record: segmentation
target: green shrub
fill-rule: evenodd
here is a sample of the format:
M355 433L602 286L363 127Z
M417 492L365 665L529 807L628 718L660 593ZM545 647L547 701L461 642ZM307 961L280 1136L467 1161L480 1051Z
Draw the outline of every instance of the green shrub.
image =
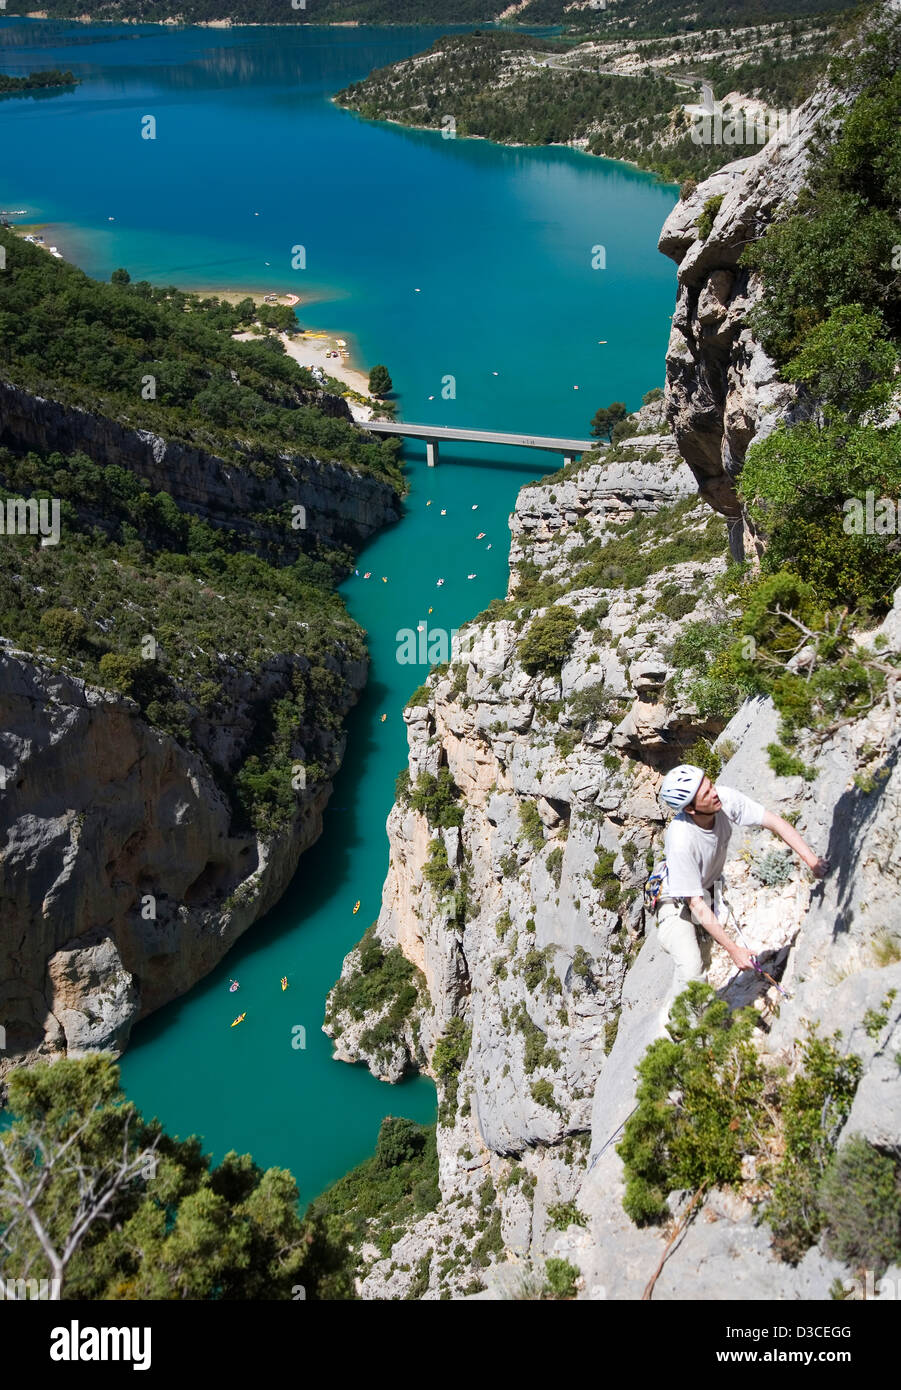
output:
M674 620L678 620L690 613L698 604L698 595L683 591L678 585L670 583L664 586L655 605L654 610Z
M545 1287L549 1296L555 1299L574 1299L577 1291L577 1282L580 1276L579 1269L566 1260L556 1257L551 1257L545 1263Z
M76 610L59 607L50 607L41 614L40 621L41 631L51 649L67 655L75 650L84 639L87 629L87 625L83 616Z
M877 499L901 497L901 427L878 429L843 422L820 428L811 423L777 427L765 440L750 447L738 487L753 522L768 538L763 564L766 574L789 568L812 588L812 596L823 605L839 604L885 612L901 576L901 567L893 531L885 534L867 533L864 508L867 492Z
M901 1262L901 1163L893 1156L874 1147L861 1135L852 1135L834 1155L823 1176L818 1195L825 1231L825 1242L828 1253L855 1269L872 1269L879 1279L888 1267Z
M764 885L772 887L784 885L791 878L792 866L791 857L777 850L769 850L762 854L759 858L754 860L752 867L755 874Z
M409 768L405 766L398 774L395 781L395 801L399 804L408 805L410 800L411 781Z
M519 812L523 835L526 841L533 850L540 850L544 844L544 826L536 806L535 802L524 800L519 802Z
M468 1056L471 1043L471 1030L458 1015L449 1020L446 1030L437 1043L433 1053L431 1063L432 1069L442 1088L439 1109L439 1123L446 1126L452 1125L456 1114L459 1074Z
M593 886L601 892L601 906L610 911L617 911L621 903L622 893L620 881L613 870L617 854L600 845L596 847L596 862L593 868L591 880Z
M603 680L588 686L583 687L572 696L567 708L568 717L577 728L583 729L595 722L607 718L611 703L610 694Z
M453 890L455 882L454 874L449 864L446 846L440 837L436 837L430 843L428 857L423 868L423 876L439 900Z
M690 752L691 762L701 768L714 783L721 772L722 760L719 753L707 739L698 739L691 747Z
M698 234L701 240L706 240L709 236L714 224L715 219L722 205L725 195L715 195L710 197L704 202L702 211L697 220Z
M584 1227L588 1224L586 1216L576 1205L575 1201L568 1201L549 1206L547 1212L550 1225L555 1229L563 1231L573 1225Z
M519 656L525 670L531 674L542 672L550 674L559 674L566 660L578 627L578 618L570 606L556 605L534 619L519 646Z
M741 1157L753 1147L763 1080L758 1057L751 1040L756 1017L752 1010L731 1011L709 986L695 980L673 1005L668 1026L669 1037L653 1042L638 1065L637 1109L627 1122L617 1151L624 1161L626 1184L623 1208L636 1224L659 1221L668 1214L667 1195L675 1190L736 1183L741 1179ZM678 1105L669 1097L679 1095Z
M844 419L858 420L869 411L881 416L893 393L893 380L898 363L897 349L885 337L885 323L880 312L866 313L859 304L848 304L833 310L827 319L807 333L800 351L783 368L782 374L787 380L803 384L838 422L841 429Z
M546 1108L556 1108L552 1083L547 1078L542 1078L530 1084L530 1092L536 1103Z
M411 807L425 816L431 828L440 829L463 826L464 809L459 803L460 792L453 779L448 767L442 766L435 777L427 772L421 772L409 799Z
M786 1088L781 1099L785 1152L774 1173L771 1198L765 1215L774 1232L774 1248L781 1258L793 1263L801 1259L808 1248L819 1238L825 1219L819 1198L819 1185L833 1153L835 1142L850 1111L861 1073L861 1062L857 1056L843 1056L836 1050L837 1033L832 1040L822 1040L813 1031L804 1044L802 1069Z
M766 746L770 768L779 776L786 777L799 776L809 781L814 780L817 774L816 768L810 766L779 743L771 743Z
M549 852L546 861L546 868L556 887L559 888L562 876L563 858L563 850L561 846L557 846Z

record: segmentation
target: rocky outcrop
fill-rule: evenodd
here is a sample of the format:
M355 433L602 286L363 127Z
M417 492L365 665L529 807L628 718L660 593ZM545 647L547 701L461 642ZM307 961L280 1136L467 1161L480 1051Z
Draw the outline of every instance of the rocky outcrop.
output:
M640 890L663 822L654 795L657 761L679 760L683 731L693 741L703 725L686 705L661 703L661 690L674 674L664 654L686 622L714 616L716 604L702 600L674 619L656 607L664 590L685 593L696 583L696 563L684 562L656 570L639 589L574 587L564 601L582 620L559 674L526 672L518 656L525 620L512 615L465 632L465 655L428 680L429 703L407 709L410 787L446 771L459 793L460 825L440 826L403 797L389 815L390 861L376 933L385 951L397 948L423 973L428 1002L418 1010L418 1027L397 1035L390 1067L355 1048L353 1039L385 1018L391 1001L360 1022L331 1009L326 1031L337 1037L337 1059L368 1062L374 1074L394 1080L413 1064L427 1067L455 1018L465 1020L469 1050L454 1077L439 1073L443 1118L438 1130L442 1208L401 1239L389 1262L376 1259L360 1287L364 1297L402 1297L408 1281L398 1267L416 1268L429 1248L436 1253L429 1296L471 1288L490 1232L496 1250L525 1258L547 1244L548 1212L573 1201L578 1191L590 1129L595 1085L616 1038L623 986L642 938ZM677 517L684 533L701 532L709 515L685 466L675 461L669 436L643 436L626 442L634 461L594 462L570 476L522 489L512 520L510 608L516 603L526 559L546 584L572 579L573 557L590 535L612 538L634 517ZM726 567L722 558L704 562L707 582ZM442 1278L446 1239L459 1252ZM344 980L357 969L356 951L345 961ZM587 619L601 612L602 630Z
M626 630L638 649L646 638L628 608L647 613L666 584L691 584L692 564L678 564L650 576L639 591L573 591L560 600L584 615L609 602L599 642L583 620L559 677L531 676L520 666L518 621L502 618L479 629L463 659L429 678L427 704L406 710L410 780L448 769L463 809L461 825L442 829L402 798L388 819L391 860L376 931L385 949L398 948L423 972L428 997L396 1043L391 1080L418 1063L437 1076L441 1109L437 1134L442 1205L414 1225L397 1231L390 1258L367 1246L358 1289L364 1298L404 1298L427 1269L427 1298L533 1296L548 1257L573 1265L579 1298L640 1298L667 1245L667 1234L634 1226L623 1211L623 1165L615 1146L635 1102L635 1068L664 1026L674 969L641 905L640 890L660 843L659 754L675 761L673 695L679 688L665 655L686 622L717 616L704 602L679 620L651 612L659 655L619 652ZM726 727L706 728L725 762L719 777L795 821L807 841L832 857L838 872L820 885L793 859L776 875L765 856L774 844L766 830L736 832L726 868L730 909L790 998L755 976L736 976L725 953L715 950L710 982L733 1007L751 1003L762 1018L757 1043L766 1067L795 1069L808 1022L861 1058L863 1076L842 1137L861 1132L876 1144L896 1145L900 1120L901 965L897 963L901 921L897 900L900 732L884 708L843 727L819 752L817 780L776 776L760 752L777 737L777 716L768 700L747 702ZM831 1283L852 1273L815 1244L797 1266L777 1259L751 1177L746 1190L709 1192L655 1285L655 1298L828 1298ZM623 475L604 481L602 460L572 478L524 488L512 520L513 554L542 555L541 581L550 583L571 568L571 532L587 513L603 528L603 498L616 498L615 512L684 504L685 471L638 462L633 496ZM459 1069L432 1068L431 1061L455 1018L467 1025ZM578 728L578 693L602 676L609 707ZM901 591L878 640L884 654L901 651ZM704 723L687 702L679 711L685 737L696 737ZM430 872L437 841L453 882ZM342 1030L340 1059L362 1060ZM707 562L705 589L722 562Z
M308 534L330 545L346 544L354 546L400 515L399 497L389 484L350 466L294 454L267 460L263 467L250 456L242 467L178 439L166 438L94 413L38 396L0 379L0 442L14 449L68 453L80 451L102 465L118 465L146 479L149 489L169 492L176 504L214 526L225 526L247 538L254 546L301 544ZM311 393L311 402L326 414L351 419L346 400L323 393ZM306 529L293 531L270 520L273 513L283 516L293 504L306 508Z
M678 291L666 361L667 412L680 452L694 474L705 499L723 515L740 521L741 513L734 485L752 441L765 437L781 419L790 423L804 417L810 407L798 398L797 389L779 379L776 365L755 339L746 318L763 293L759 278L740 264L742 252L793 205L805 181L810 142L818 122L829 114L839 95L824 85L785 123L785 138L775 137L757 155L727 164L678 203L662 228L658 249L678 264ZM708 237L700 238L697 221L712 198L720 200ZM741 525L732 530L735 554L742 554Z
M302 852L321 834L321 816L331 791L330 780L299 794L294 822L269 841L232 830L233 811L203 758L148 724L133 701L40 665L21 652L0 650L0 845L3 849L0 888L0 1019L6 1032L2 1068L66 1049L73 1056L88 1048L123 1049L133 1023L181 994L212 969L244 931L279 900L296 869ZM342 671L347 706L365 682L365 663L351 661ZM343 739L330 736L317 756L331 777L343 755ZM252 706L255 691L247 688L243 695ZM231 750L241 745L233 726Z
M672 993L673 967L643 909L640 889L660 847L663 822L656 794L661 769L682 758L690 741L704 731L725 763L718 776L795 822L809 843L833 858L837 872L820 885L793 859L771 869L772 838L762 829L735 833L726 870L729 909L789 998L753 974L736 976L726 954L716 949L709 981L733 1007L750 1004L760 1016L756 1042L765 1067L796 1072L808 1023L860 1058L863 1075L839 1141L857 1133L890 1150L898 1145L901 1085L896 1058L901 1042L901 911L897 903L900 731L885 707L842 727L818 752L816 780L775 775L760 751L777 738L778 719L769 701L749 700L727 725L705 722L684 696L670 661L673 641L689 622L727 616L710 594L723 560L671 564L649 574L638 589L578 588L579 544L617 515L678 516L682 532L697 526L685 470L645 458L656 443L639 451L636 485L594 461L579 474L523 489L512 523L515 562L505 610L476 629L463 657L428 678L428 703L407 709L410 785L443 773L460 792L461 824L442 828L402 796L388 819L391 858L376 932L385 949L397 948L423 972L428 997L395 1041L390 1078L423 1063L438 1080L440 1205L417 1223L396 1229L390 1258L366 1245L357 1287L362 1298L536 1296L549 1257L569 1262L580 1299L638 1299L665 1252L670 1231L635 1226L625 1214L623 1165L615 1146L636 1101L636 1069L650 1043L661 1036ZM833 1282L853 1273L815 1243L795 1266L779 1259L762 1214L753 1164L740 1188L709 1191L656 1282L655 1299L828 1299ZM580 621L559 675L531 674L521 665L520 644L537 617L515 597L537 568L541 591L577 613ZM901 591L892 614L874 638L884 656L901 652ZM700 602L681 618L660 613L661 597L693 588ZM341 1060L362 1060L343 1029L339 1041ZM674 1216L684 1212L689 1193L670 1198ZM576 573L575 587L560 595L550 589Z

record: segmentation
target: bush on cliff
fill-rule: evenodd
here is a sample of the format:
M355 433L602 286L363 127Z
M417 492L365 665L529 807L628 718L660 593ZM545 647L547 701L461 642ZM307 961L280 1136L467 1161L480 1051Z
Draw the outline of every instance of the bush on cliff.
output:
M668 1029L670 1036L651 1043L639 1065L638 1107L626 1123L623 1138L617 1148L625 1167L626 1189L622 1206L636 1224L662 1221L669 1213L666 1199L671 1191L737 1183L741 1177L741 1158L753 1147L763 1080L759 1059L750 1037L757 1017L749 1009L733 1013L708 985L695 981L673 1004Z
M901 1263L901 1163L896 1155L881 1151L858 1134L850 1137L833 1156L821 1182L818 1197L825 1228L825 1242L828 1252L854 1269L872 1269L878 1279L890 1265Z
M531 674L545 673L559 675L566 660L579 626L578 619L573 609L565 605L556 605L534 619L526 635L519 645L519 656L524 669Z
M901 23L895 18L850 59L837 62L834 77L860 93L847 110L838 109L840 125L825 120L812 143L807 183L790 217L773 225L743 253L742 262L762 275L768 292L751 315L751 325L769 352L782 363L803 346L807 334L841 305L860 304L865 311L880 311L893 337L901 331L901 280L896 262L898 190L901 185L901 128L896 118L901 102Z

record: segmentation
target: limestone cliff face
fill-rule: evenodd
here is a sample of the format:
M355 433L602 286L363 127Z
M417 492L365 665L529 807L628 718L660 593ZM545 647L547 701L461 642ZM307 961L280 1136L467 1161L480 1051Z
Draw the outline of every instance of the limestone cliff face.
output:
M754 337L746 318L763 293L760 278L739 264L743 250L792 206L805 180L810 142L817 123L834 107L839 95L824 85L793 115L784 143L773 139L757 155L730 163L702 182L688 198L678 203L663 227L658 248L678 264L678 294L666 360L668 416L681 454L694 473L704 498L727 517L739 519L741 514L734 486L752 440L765 437L781 419L789 423L804 417L807 408L794 387L779 380L776 366ZM698 218L711 198L722 199L707 238L699 237ZM741 553L741 524L733 529L734 551Z
M7 1032L3 1068L63 1050L74 1056L91 1047L122 1051L134 1022L183 993L214 967L242 932L277 902L295 871L301 854L321 834L321 816L331 791L330 780L299 796L295 821L271 841L232 831L232 811L204 760L148 724L132 699L84 684L9 648L0 651L0 765L4 781L0 807L0 923L0 1017ZM230 736L232 750L239 748L255 695L280 695L292 672L286 668L265 673L258 687L236 692ZM365 681L365 664L351 661L341 672L348 706ZM329 739L321 758L330 777L340 764L344 739Z
M215 966L241 933L280 899L302 855L321 833L321 816L344 751L343 738L320 728L298 727L293 753L325 770L317 786L298 794L291 824L269 841L234 830L234 812L221 789L251 752L260 710L284 698L310 662L290 649L250 670L233 661L213 718L199 713L190 730L195 753L151 726L132 700L88 685L0 638L0 1028L0 1076L9 1067L58 1050L123 1049L134 1022L184 992ZM199 449L34 395L0 381L0 440L12 449L87 453L96 463L125 467L212 524L243 533L249 546L290 545L291 532L267 519L293 502L307 508L306 540L353 545L399 515L399 500L390 485L352 468L291 454L266 467L238 467ZM366 664L337 638L320 660L336 678L336 713L344 715L366 682ZM348 415L345 401L320 394L313 402L329 413Z
M367 1245L358 1289L365 1298L404 1298L425 1261L430 1279L425 1297L500 1297L532 1289L549 1255L564 1258L579 1271L579 1298L639 1298L667 1246L664 1233L634 1226L623 1212L624 1181L616 1143L635 1102L636 1068L650 1042L662 1032L661 1005L671 996L672 966L643 910L640 891L664 829L656 795L661 767L682 759L699 733L713 739L725 762L719 777L796 822L805 838L838 866L834 876L818 886L797 861L774 883L763 856L775 843L765 830L735 832L726 869L730 908L792 997L784 1000L758 976L735 976L727 955L716 949L710 981L733 1006L751 1003L761 1015L760 1050L793 1070L808 1021L843 1035L842 1047L860 1056L864 1072L845 1131L897 1146L901 1113L901 965L886 963L878 941L901 936L898 900L901 732L886 708L844 727L819 751L816 781L773 774L761 749L776 739L778 720L769 701L748 701L725 729L706 721L683 699L664 654L686 623L718 616L713 583L725 561L668 565L634 588L576 590L565 596L581 625L559 676L531 675L521 666L516 622L503 618L479 626L467 655L428 680L429 702L407 710L410 784L445 767L461 795L462 825L441 829L402 797L388 819L391 859L376 931L385 950L396 946L424 975L427 992L396 1036L387 1063L353 1044L385 1011L357 1023L338 1017L340 1059L368 1061L376 1075L396 1081L407 1067L420 1064L437 1077L441 1206L398 1236L389 1259ZM675 518L688 535L710 514L702 502L683 510L693 488L687 468L664 459L631 462L633 487L618 467L589 462L575 477L524 488L513 516L511 595L522 581L515 557L528 556L546 583L565 576L585 518L600 531L640 508ZM747 1194L712 1191L656 1284L655 1298L827 1298L834 1279L850 1273L815 1245L797 1267L779 1260ZM702 595L688 616L668 619L656 608L668 585ZM884 653L901 652L901 590L879 636ZM436 1064L436 1043L450 1036L459 1019L457 1062ZM604 689L587 722L579 716L578 692ZM669 451L665 438L635 440L640 454ZM438 842L451 879L433 872ZM866 774L878 766L887 774L868 791ZM881 1009L887 1018L877 1034L866 1021ZM606 606L600 635L589 615Z
M376 933L385 951L397 946L424 976L429 999L397 1037L390 1057L373 1058L358 1041L389 1007L361 1021L337 1014L325 1029L338 1036L338 1058L367 1061L375 1074L394 1081L412 1064L430 1068L436 1045L458 1018L467 1030L466 1056L453 1075L439 1068L441 1209L400 1239L389 1261L375 1260L360 1289L365 1297L402 1297L409 1278L397 1267L419 1261L428 1249L445 1256L447 1243L472 1251L490 1227L498 1250L523 1257L545 1248L549 1209L575 1198L584 1170L595 1089L617 1036L623 988L642 938L641 888L663 823L654 796L659 761L677 760L684 741L719 732L678 699L661 699L671 671L663 652L687 622L716 616L718 600L701 598L674 620L656 607L663 593L698 593L698 566L687 560L658 570L637 590L614 585L573 590L565 599L581 621L560 674L528 673L518 657L524 621L502 618L473 629L465 656L428 680L429 703L407 709L410 786L447 768L463 807L462 824L443 829L403 798L389 815L390 863ZM589 463L574 476L522 489L512 521L511 596L515 599L526 560L548 584L564 580L586 535L614 537L622 524L640 515L672 519L686 538L702 532L710 515L666 434L630 439L628 463ZM435 1263L429 1296L467 1289L474 1271L465 1256L444 1282ZM468 1212L489 1176L496 1196L475 1228ZM725 569L725 557L704 562L705 586ZM453 881L433 873L436 852ZM356 969L356 953L350 953L344 977Z
M356 545L400 515L399 499L390 485L351 467L290 453L259 470L251 457L241 467L191 445L131 427L103 416L34 395L0 379L0 442L16 450L83 452L102 465L118 465L147 480L150 489L167 491L179 506L215 526L225 526L246 536L251 544L264 544L268 539L284 544L292 532L268 525L262 517L291 503L306 507L308 529L326 543ZM351 419L346 400L323 393L310 393L310 403L329 415Z

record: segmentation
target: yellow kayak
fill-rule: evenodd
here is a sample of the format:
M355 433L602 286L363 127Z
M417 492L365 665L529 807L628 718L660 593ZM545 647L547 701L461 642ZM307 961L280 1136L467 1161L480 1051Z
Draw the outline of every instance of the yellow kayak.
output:
M354 916L359 910L361 905L361 900L357 900L357 901L353 909Z
M281 978L281 985L282 991L286 990L288 986L288 981L287 976Z
M230 1026L234 1027L243 1022L246 1017L246 1012L241 1014L234 1020Z

